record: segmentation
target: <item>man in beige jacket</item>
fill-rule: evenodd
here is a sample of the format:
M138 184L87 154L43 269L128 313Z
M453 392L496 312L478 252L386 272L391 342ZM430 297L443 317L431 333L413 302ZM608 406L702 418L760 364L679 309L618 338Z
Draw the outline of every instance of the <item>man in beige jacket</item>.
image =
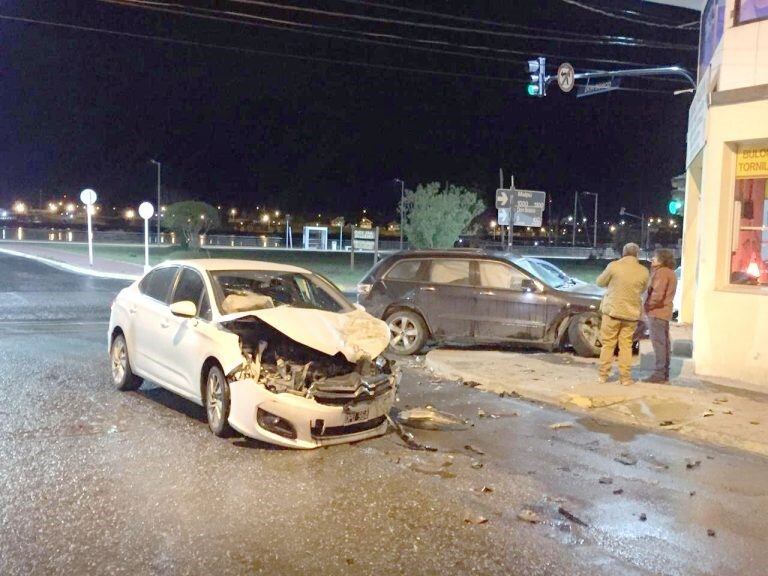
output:
M613 357L617 342L619 347L618 361L621 385L632 384L631 366L632 362L632 347L633 337L643 310L642 297L647 288L649 280L649 271L638 261L639 245L631 243L624 246L622 258L609 264L596 281L597 285L607 289L601 304L602 319L601 324L601 337L602 347L600 357L599 378L601 383L606 382L611 372Z

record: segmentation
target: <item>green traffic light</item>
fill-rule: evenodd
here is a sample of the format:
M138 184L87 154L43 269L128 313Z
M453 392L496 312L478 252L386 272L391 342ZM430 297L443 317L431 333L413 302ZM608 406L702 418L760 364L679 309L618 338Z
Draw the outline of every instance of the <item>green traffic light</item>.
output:
M538 86L534 84L529 84L527 87L527 91L528 95L533 96L539 95L538 94Z
M668 205L668 210L671 215L675 215L679 214L682 209L683 205L682 200L671 200Z

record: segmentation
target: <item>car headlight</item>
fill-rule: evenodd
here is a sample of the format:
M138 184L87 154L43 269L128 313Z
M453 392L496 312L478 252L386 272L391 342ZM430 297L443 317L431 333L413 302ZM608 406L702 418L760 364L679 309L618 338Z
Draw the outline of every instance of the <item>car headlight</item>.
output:
M296 439L297 435L296 431L293 425L287 420L260 408L257 409L257 422L260 427L286 438L292 439Z

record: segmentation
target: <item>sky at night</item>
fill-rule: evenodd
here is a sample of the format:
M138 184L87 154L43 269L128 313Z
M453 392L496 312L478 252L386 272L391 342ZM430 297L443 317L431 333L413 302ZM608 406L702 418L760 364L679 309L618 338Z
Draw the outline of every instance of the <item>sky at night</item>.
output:
M649 91L624 91L578 99L551 86L545 99L526 96L525 57L547 52L552 73L559 62L571 61L578 70L634 67L622 62L652 65L681 64L695 73L697 30L666 27L697 20L695 13L633 0L584 0L586 4L663 26L648 25L600 15L560 0L530 1L457 2L386 0L394 5L532 27L533 31L396 11L348 0L276 0L272 3L376 18L486 30L487 34L317 14L246 2L208 1L176 3L174 9L203 9L196 14L216 15L228 10L307 25L303 29L374 39L370 34L398 34L397 43L441 50L429 52L158 12L139 7L97 1L2 1L0 15L196 42L185 45L0 19L0 206L22 196L36 202L93 186L105 201L123 205L154 196L156 158L163 162L163 181L177 196L242 207L266 203L284 210L355 214L363 207L392 216L399 197L398 177L408 185L436 180L476 186L490 206L500 167L515 174L518 187L545 190L553 196L556 213L567 214L575 189L599 192L606 219L624 204L629 211L662 212L669 198L670 178L684 171L686 123L691 94L673 95L673 90L687 88L682 81L628 80L623 86ZM452 76L359 66L200 46L210 44L372 65L449 72ZM620 47L600 41L603 35L628 36L675 48ZM559 32L579 33L583 43L565 42ZM446 52L490 56L483 60Z

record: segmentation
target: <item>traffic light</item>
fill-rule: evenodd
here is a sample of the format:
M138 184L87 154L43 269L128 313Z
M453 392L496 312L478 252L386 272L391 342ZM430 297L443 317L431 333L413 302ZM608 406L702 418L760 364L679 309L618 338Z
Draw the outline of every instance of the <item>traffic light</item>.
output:
M528 60L528 71L530 75L530 82L527 87L527 91L530 96L541 97L546 96L546 57L539 57L535 60Z
M668 210L671 215L680 215L683 210L683 201L679 199L671 199L668 205Z

